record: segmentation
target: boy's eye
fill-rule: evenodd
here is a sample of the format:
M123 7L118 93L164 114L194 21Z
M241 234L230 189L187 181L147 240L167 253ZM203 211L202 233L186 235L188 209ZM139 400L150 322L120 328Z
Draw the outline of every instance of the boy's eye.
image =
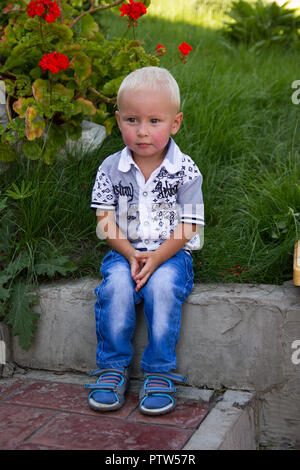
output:
M154 124L159 122L160 121L156 118L152 118L151 120L151 124L152 122Z
M131 117L130 116L127 120L129 121L127 122L134 123L135 122L135 118Z

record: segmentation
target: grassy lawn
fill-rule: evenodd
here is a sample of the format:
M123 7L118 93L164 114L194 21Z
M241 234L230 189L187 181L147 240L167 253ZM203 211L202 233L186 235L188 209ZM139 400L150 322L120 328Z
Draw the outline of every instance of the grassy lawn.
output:
M206 223L204 249L194 253L195 281L200 282L245 282L279 284L292 278L293 245L300 236L299 106L292 103L292 81L300 80L299 61L299 49L275 47L255 52L243 45L235 46L226 41L220 30L225 19L224 6L227 2L186 0L174 1L153 0L147 15L139 20L136 37L144 42L147 52L154 52L156 44L161 43L167 48L167 54L162 57L161 66L169 68L179 83L182 95L183 126L175 139L183 151L194 159L202 172ZM81 156L72 156L47 168L35 161L14 162L1 178L1 194L15 182L20 185L23 180L38 189L34 197L29 197L21 204L17 202L18 246L23 246L34 258L42 242L70 258L77 267L71 276L98 275L101 258L109 248L107 244L98 240L95 233L95 213L89 209L91 191L98 166L104 158L124 146L116 128L98 151ZM105 12L97 17L106 36L129 36L133 33L117 12ZM176 64L179 55L177 47L183 40L194 47L187 64Z

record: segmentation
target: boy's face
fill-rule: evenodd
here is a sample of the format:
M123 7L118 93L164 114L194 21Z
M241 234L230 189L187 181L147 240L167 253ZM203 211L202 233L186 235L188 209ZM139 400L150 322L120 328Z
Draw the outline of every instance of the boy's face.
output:
M168 94L165 90L154 92L146 89L137 91L131 90L124 91L121 96L119 102L119 111L116 112L117 121L125 144L130 148L134 159L146 159L150 162L155 162L165 156L165 150L171 134L176 134L180 127L183 114L178 112L176 105L172 103Z

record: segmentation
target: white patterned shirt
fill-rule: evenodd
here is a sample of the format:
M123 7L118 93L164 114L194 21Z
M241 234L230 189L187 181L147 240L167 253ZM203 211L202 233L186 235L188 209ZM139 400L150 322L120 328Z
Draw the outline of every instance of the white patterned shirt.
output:
M106 158L99 167L97 173L92 193L91 208L96 210L115 211L116 222L122 232L136 249L144 248L148 250L156 250L171 234L179 223L197 224L197 234L183 247L188 251L202 248L204 240L204 207L201 187L202 183L202 176L197 166L190 157L182 153L172 138L170 138L167 154L159 167L154 170L147 181L133 159L128 147Z

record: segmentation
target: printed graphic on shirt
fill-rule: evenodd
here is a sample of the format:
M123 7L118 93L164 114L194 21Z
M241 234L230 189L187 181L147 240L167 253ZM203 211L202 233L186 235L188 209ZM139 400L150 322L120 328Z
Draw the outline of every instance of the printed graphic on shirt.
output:
M99 171L97 175L95 184L93 190L92 199L95 201L101 201L102 204L107 203L113 204L114 202L114 198L111 189L111 183L104 172L103 171Z
M121 180L117 185L113 185L113 191L114 193L117 197L122 196L127 196L128 200L128 202L131 202L133 200L134 190L132 183L131 182L129 186L124 185L123 187Z
M162 168L159 173L153 181L154 189L151 191L154 196L153 201L154 203L158 203L163 199L166 203L176 200L176 196L178 192L179 185L182 181L184 175L184 171L180 171L174 174L170 173L164 168Z

